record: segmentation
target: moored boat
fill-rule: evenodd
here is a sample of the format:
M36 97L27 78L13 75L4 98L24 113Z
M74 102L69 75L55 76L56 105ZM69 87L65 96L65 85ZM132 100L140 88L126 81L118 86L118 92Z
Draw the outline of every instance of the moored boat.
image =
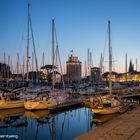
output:
M120 98L113 97L112 92L112 78L111 80L112 76L112 49L110 39L110 21L108 21L108 29L109 37L108 41L109 39L108 45L109 43L109 96L105 96L105 98L104 98L100 96L99 97L101 98L98 98L99 102L99 104L98 104L90 110L94 113L97 114L105 115L107 114L111 114L115 113L120 112L120 111L123 106L123 105L119 99Z
M108 108L103 107L99 107L99 106L96 108L91 109L91 111L95 113L96 114L106 115L107 114L111 114L115 113L120 112L120 111L122 107L123 106L118 105L120 106L110 107L106 107Z
M37 98L33 100L25 101L24 104L25 109L29 110L33 110L48 109L50 107L56 106L64 103L65 101L66 103L67 96L63 94L62 95L50 96L48 98L44 97L42 97L38 100Z
M56 95L54 96L47 96L49 97L45 96L43 98L43 96L35 98L35 99L27 101L24 102L24 106L26 110L38 110L49 109L47 108L52 107L65 103L68 97L69 96L65 93L60 94L62 93L56 93Z
M8 100L10 101L4 100L0 100L0 109L10 109L17 108L24 107L24 101L22 100L15 100L17 101L13 100Z
M0 109L10 109L15 108L24 107L24 100L22 100L18 97L15 97L17 96L13 93L1 93L0 96Z

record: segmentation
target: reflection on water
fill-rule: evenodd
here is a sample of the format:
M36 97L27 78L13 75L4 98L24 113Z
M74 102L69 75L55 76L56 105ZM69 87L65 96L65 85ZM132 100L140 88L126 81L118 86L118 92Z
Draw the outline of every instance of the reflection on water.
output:
M83 108L72 110L67 111L57 114L50 114L48 110L40 111L36 111L30 112L32 111L25 111L22 107L18 109L4 110L0 110L0 135L10 135L10 134L14 135L18 135L20 140L35 140L66 140L64 139L70 140L77 136L78 136L96 127L95 123L91 125L90 121L92 120L92 114L88 108Z
M105 123L117 116L121 114L119 113L115 113L115 114L101 115L93 114L93 118L91 120L91 124L97 123L95 124L99 125L103 123Z
M24 116L32 118L37 119L48 117L49 117L49 115L50 111L48 110L42 110L38 111L25 111Z
M27 120L23 115L25 111L23 108L17 108L19 109L14 109L0 110L0 128L16 127L22 126L23 125L27 125Z

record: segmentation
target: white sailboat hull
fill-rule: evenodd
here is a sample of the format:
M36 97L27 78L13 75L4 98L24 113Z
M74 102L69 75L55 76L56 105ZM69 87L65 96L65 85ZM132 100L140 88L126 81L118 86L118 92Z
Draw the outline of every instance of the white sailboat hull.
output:
M63 104L65 101L66 103L66 97L64 96L65 97L61 96L56 97L53 98L53 96L51 99L47 100L43 101L45 100L37 101L33 100L27 101L24 102L24 106L26 110L40 110L47 109L51 107L58 106L56 105Z
M51 103L51 105L46 101L28 101L24 102L24 105L25 109L30 110L35 110L48 109L48 107L52 105Z
M11 101L0 100L0 109L8 109L17 108L24 107L24 101L23 100Z

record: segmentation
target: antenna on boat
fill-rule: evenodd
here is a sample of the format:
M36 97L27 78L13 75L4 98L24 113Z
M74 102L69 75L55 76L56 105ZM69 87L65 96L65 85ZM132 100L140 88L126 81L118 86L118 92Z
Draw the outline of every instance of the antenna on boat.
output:
M112 50L111 43L111 39L110 32L111 34L110 29L110 20L108 20L108 28L109 38L108 42L109 48L109 94L112 95Z

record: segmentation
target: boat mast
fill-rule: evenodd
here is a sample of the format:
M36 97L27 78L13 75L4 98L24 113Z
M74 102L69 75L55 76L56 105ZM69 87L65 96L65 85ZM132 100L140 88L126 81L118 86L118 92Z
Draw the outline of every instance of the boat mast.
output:
M36 51L34 38L33 31L32 22L31 18L31 14L29 12L29 20L31 33L32 41L34 54L35 61L36 67L36 77L37 79L35 80L39 81L39 77L38 66L37 58Z
M19 73L19 53L17 53L17 76Z
M54 19L52 19L52 89L54 92L54 83L55 85L54 76Z
M109 94L112 95L112 50L111 43L110 30L110 19L108 22L108 26L109 40L108 44L109 46Z
M5 73L6 69L6 60L5 56L6 58L5 53L4 51L4 59L3 72L3 78L6 78L6 71Z
M127 84L127 52L125 55L125 81Z
M87 62L85 60L85 79L87 76Z
M89 47L87 50L87 59L88 65L87 63L88 67L87 65L88 69L87 67L88 71L87 73L89 74L89 66L90 68L89 64L90 66L89 62L89 58L90 60L89 55Z
M33 76L34 74L34 53L32 51L32 83L34 80Z
M136 73L137 71L137 57L136 59Z
M23 75L23 81L24 79L24 67L25 63L24 65L25 61L25 57L23 55L23 71L22 69Z
M103 68L103 57L101 52L100 61L100 77L102 80Z
M10 77L10 56L8 56L8 80Z
M28 1L28 13L27 26L27 51L26 64L27 72L26 81L28 82L29 79L28 78L29 75L28 74L29 66L28 68L29 64L28 66L29 60L29 32L30 20L30 16L29 18L30 12L30 4L29 0Z
M17 53L17 77L16 77L18 81L19 73L19 53Z

